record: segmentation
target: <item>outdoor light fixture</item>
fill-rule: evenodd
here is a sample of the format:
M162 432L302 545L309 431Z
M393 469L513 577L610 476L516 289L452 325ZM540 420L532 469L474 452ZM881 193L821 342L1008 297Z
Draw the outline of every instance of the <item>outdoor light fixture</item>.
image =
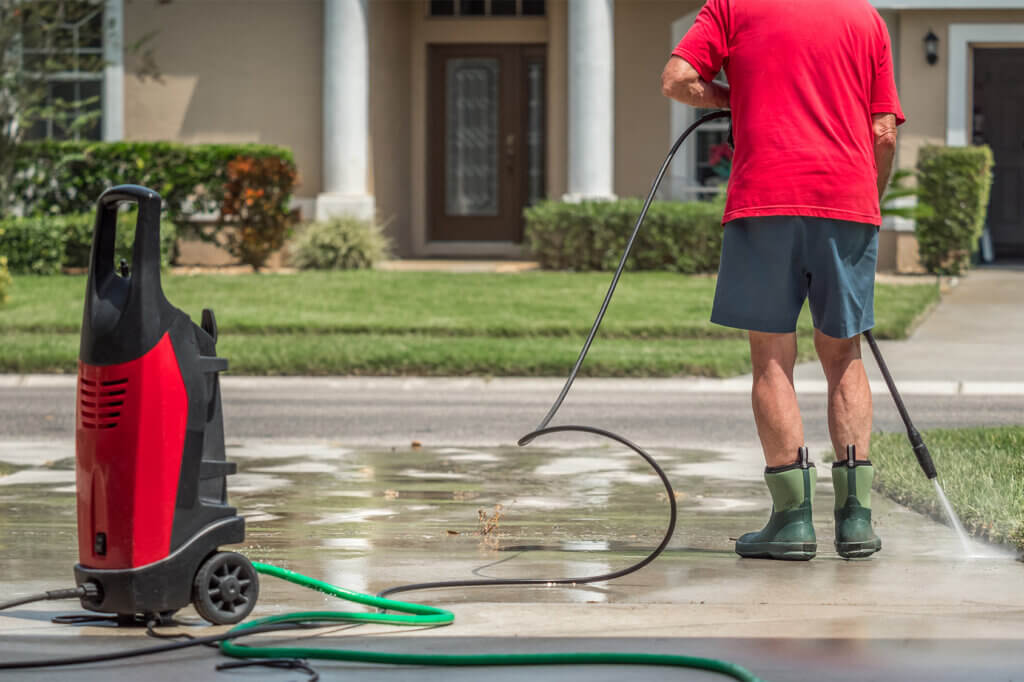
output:
M928 33L924 39L926 60L929 65L937 64L938 58L939 38L930 28Z

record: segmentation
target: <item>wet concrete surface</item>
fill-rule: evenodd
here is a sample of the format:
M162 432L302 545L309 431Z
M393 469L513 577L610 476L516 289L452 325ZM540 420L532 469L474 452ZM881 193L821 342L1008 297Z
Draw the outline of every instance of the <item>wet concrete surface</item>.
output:
M1010 553L986 549L991 558L964 560L951 529L875 495L875 519L885 549L869 561L843 561L831 549L831 488L828 466L820 467L816 504L819 556L807 564L738 559L729 538L762 525L770 505L751 450L689 451L661 448L653 451L676 487L679 523L667 553L642 571L611 582L577 587L482 587L407 593L400 598L445 606L457 614L454 626L412 632L395 627L365 626L321 634L315 645L441 652L616 650L683 653L732 659L773 680L1024 679L1024 566ZM397 584L448 579L585 576L609 572L638 560L659 542L667 523L667 498L657 478L637 455L582 435L572 447L554 447L539 442L528 448L350 448L330 442L237 441L229 444L229 457L239 463L240 473L230 478L231 501L249 521L245 555L372 594ZM71 444L5 441L0 446L0 597L4 599L70 585L76 561L73 454ZM74 602L42 602L0 613L0 660L48 657L153 644L138 630L50 624L52 615L75 612ZM159 657L69 669L4 674L5 679L218 679L301 680L301 674L261 669L214 673L215 651L191 650ZM536 675L566 679L721 679L711 674L662 669L587 668L487 670L487 677L515 679ZM351 605L265 577L255 615L314 609L352 610ZM324 679L478 679L482 671L368 667L316 662ZM179 614L185 632L204 632L190 607ZM481 515L498 523L484 535Z

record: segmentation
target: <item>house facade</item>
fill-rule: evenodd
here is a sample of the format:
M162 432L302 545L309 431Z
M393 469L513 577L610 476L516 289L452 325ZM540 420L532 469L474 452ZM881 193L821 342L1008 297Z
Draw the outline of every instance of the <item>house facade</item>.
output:
M110 139L271 143L294 150L300 174L296 202L309 217L345 212L376 217L386 225L400 255L410 257L514 257L522 254L522 208L542 198L600 198L644 195L672 140L697 114L661 96L659 74L672 48L693 22L702 0L177 0L106 0L103 13L111 30L103 44L108 63L103 79L103 138ZM898 84L907 119L899 143L897 166L913 168L922 144L991 144L997 164L988 224L997 257L1024 257L1024 102L1024 0L872 0L891 31ZM685 200L711 197L722 180L713 165L713 149L728 135L723 126L710 125L676 157L661 197ZM880 269L912 270L918 264L912 223L896 220L885 223L880 248ZM135 74L137 56L121 48L147 36L161 77L140 79Z

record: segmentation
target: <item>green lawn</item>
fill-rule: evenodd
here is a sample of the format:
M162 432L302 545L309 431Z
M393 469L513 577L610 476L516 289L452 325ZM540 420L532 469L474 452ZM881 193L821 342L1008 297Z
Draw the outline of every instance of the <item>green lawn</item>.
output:
M611 275L603 273L450 274L357 271L332 273L164 276L167 298L197 319L203 306L215 309L221 332L220 353L231 360L233 372L255 374L306 374L561 375L568 371L599 307ZM708 321L715 280L664 273L627 273L622 279L583 374L610 376L736 375L749 370L744 332L715 326ZM0 372L74 371L85 279L81 276L23 277L16 277L10 303L0 309ZM876 336L900 339L939 298L936 286L877 286ZM799 326L800 335L809 339L812 329L806 309ZM802 343L802 356L813 357L811 343Z
M1009 543L1024 550L1024 427L1004 427L929 431L922 434L932 454L943 489L966 529L974 535L994 542ZM925 478L903 433L873 435L871 456L876 472L875 487L898 502L944 521L944 516L932 483Z

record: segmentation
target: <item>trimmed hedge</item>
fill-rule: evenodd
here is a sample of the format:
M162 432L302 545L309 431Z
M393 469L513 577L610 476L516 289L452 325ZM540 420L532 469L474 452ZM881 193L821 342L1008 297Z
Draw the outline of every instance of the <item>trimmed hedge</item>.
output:
M916 231L922 263L930 273L945 275L959 275L968 267L971 255L983 230L990 194L992 179L993 156L989 146L961 147L924 146L919 153L918 168L919 172L920 200L933 209L932 214L918 218Z
M43 140L20 144L16 149L15 172L8 205L21 206L25 215L88 213L93 211L97 197L109 186L126 183L140 184L155 190L162 196L166 213L173 222L182 223L195 213L212 213L220 210L225 198L225 186L231 181L228 164L237 159L277 159L292 172L286 190L277 194L286 212L295 178L295 166L292 152L284 147L253 144L204 144L192 145L163 142L105 142Z
M57 274L64 268L88 268L95 218L95 214L84 213L64 216L34 216L0 220L0 255L7 258L10 270L15 273L28 274ZM124 258L131 262L136 213L132 211L119 214L116 234L115 259ZM169 265L173 257L177 234L174 224L164 219L160 226L161 256L162 265Z
M584 201L579 203L541 202L523 211L526 220L525 239L533 256L544 269L584 271L593 270L615 270L644 203L641 199L623 199L612 201ZM627 265L631 270L665 270L688 274L717 272L721 248L724 202L720 200L712 202L690 202L684 203L657 201L652 203Z
M13 282L7 266L7 258L4 256L0 256L0 305L6 303L9 298L9 291Z
M62 217L31 217L0 220L0 255L7 258L9 268L13 273L46 275L59 273L63 262L65 245L69 228L67 219Z

